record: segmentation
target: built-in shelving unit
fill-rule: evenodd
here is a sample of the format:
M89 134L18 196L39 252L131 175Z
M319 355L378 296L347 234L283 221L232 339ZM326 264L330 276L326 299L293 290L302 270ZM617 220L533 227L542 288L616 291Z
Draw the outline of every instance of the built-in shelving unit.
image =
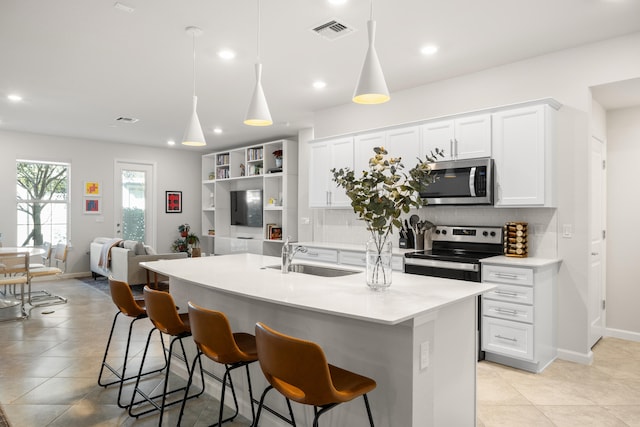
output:
M270 142L219 152L202 155L202 228L204 236L211 238L212 251L217 254L243 252L262 253L272 255L279 255L283 239L287 236L297 240L297 185L298 179L297 142L289 140L278 140ZM240 190L262 190L263 198L263 227L254 227L231 225L230 192ZM280 152L280 159L276 159L275 152Z

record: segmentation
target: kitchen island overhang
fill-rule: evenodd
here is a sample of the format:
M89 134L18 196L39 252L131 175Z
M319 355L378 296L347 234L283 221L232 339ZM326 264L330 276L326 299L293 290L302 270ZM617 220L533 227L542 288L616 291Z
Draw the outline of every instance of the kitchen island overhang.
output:
M181 308L190 300L208 308L225 312L234 330L252 332L256 322L260 321L284 333L317 342L324 350L330 363L376 379L378 386L370 395L376 426L407 426L474 425L476 401L476 366L477 296L495 287L491 285L413 275L394 272L392 286L387 292L379 293L369 290L365 283L364 272L342 277L321 277L298 273L281 274L279 270L265 267L280 263L279 258L250 254L219 256L140 263L150 270L170 277L170 291ZM335 408L323 417L323 426L368 425L363 403L356 401ZM310 420L311 411L295 404L296 419L301 425ZM258 366L252 368L256 391L266 384ZM275 417L261 418L261 425L285 425ZM286 405L273 397L270 405L286 414ZM249 404L245 400L241 406L242 413L250 418Z

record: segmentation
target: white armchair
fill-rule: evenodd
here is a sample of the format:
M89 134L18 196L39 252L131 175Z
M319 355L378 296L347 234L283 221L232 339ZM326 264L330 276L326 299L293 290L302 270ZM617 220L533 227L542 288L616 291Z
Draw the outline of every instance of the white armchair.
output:
M146 284L147 281L146 270L139 265L140 262L153 261L161 259L166 259L187 258L187 253L172 253L156 254L150 247L141 245L134 242L125 241L125 247L116 246L111 248L109 266L100 265L100 259L103 245L113 239L101 237L102 238L95 238L91 244L90 253L90 266L93 277L95 278L99 275L107 277L111 275L114 279L128 283L129 285L140 284ZM165 276L159 275L158 279L164 281L169 279Z

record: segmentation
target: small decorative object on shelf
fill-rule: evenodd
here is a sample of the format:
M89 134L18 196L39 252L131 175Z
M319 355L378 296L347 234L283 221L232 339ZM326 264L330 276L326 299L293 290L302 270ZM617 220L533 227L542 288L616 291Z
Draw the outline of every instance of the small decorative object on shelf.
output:
M215 229L209 229L208 231L208 235L211 236L215 236Z
M282 149L278 149L273 152L273 154L275 158L275 164L276 168L281 168L282 166L282 161L283 151Z
M209 180L215 180L215 172L210 172L208 176Z
M244 163L241 163L240 166L240 176L245 176L245 167Z
M418 193L433 181L430 164L436 160L436 156L444 156L439 148L424 160L419 159L417 164L405 174L401 158L386 157L388 153L382 146L373 148L375 155L369 161L369 170L363 171L360 178L356 178L354 171L348 168L342 169L332 169L333 179L340 187L344 188L347 196L351 201L351 206L358 217L367 223L367 229L372 235L366 246L366 272L367 284L373 291L385 291L392 283L391 270L391 242L389 237L394 227L399 229L403 226L399 216L409 212L411 207L419 208L424 205Z
M528 222L507 222L503 227L504 256L524 258L528 256L528 244L527 242L528 234L527 230L528 226Z

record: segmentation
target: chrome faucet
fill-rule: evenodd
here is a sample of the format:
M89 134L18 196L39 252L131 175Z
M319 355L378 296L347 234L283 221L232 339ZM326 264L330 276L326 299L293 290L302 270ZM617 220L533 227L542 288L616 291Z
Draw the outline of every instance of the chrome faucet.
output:
M287 236L282 248L282 258L281 271L283 275L289 273L291 264L293 258L297 252L306 253L308 249L304 246L298 246L292 247L290 240L290 236Z

